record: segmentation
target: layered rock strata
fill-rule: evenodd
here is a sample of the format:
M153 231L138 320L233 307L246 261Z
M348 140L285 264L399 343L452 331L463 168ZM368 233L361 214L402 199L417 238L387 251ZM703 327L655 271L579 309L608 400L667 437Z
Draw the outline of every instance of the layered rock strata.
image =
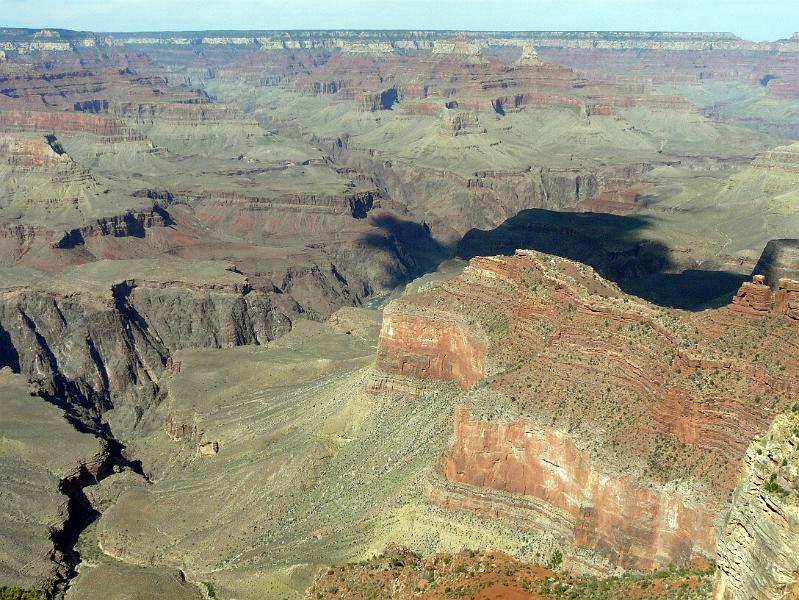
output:
M263 343L280 335L290 328L290 307L281 309L273 296L252 291L244 276L224 271L221 265L188 266L185 272L170 273L167 265L119 261L73 269L49 283L45 281L13 284L26 274L7 268L4 289L0 290L0 366L7 366L40 384L44 392L76 418L96 425L99 415L113 408L117 434L123 437L131 432L146 408L157 397L159 380L173 351L190 347L213 348ZM116 268L127 269L130 279L116 278Z
M772 288L766 284L766 275L754 275L752 282L744 282L733 299L731 307L736 310L749 314L765 316L771 314L781 315L793 320L799 319L799 282L793 279L781 278L776 281L776 292L772 292Z
M567 543L593 550L613 563L638 570L715 555L715 528L735 481L738 461L752 436L764 433L773 415L799 397L793 377L799 370L794 320L778 319L764 337L758 319L751 319L734 307L694 314L660 308L628 295L581 264L531 251L517 251L513 257L475 257L462 275L426 293L407 296L387 308L372 388L425 397L437 379L453 381L465 390L450 446L441 461L441 475L428 483L428 500L443 507L507 519L533 529L544 525ZM478 368L438 366L456 363L450 353L456 346L460 357L481 357Z
M790 412L776 418L766 434L751 444L741 466L740 481L733 493L731 507L719 539L717 566L713 598L717 600L782 600L799 597L799 413Z
M799 240L793 239L770 240L764 249L753 273L763 275L767 284L776 290L780 279L788 279L799 280Z

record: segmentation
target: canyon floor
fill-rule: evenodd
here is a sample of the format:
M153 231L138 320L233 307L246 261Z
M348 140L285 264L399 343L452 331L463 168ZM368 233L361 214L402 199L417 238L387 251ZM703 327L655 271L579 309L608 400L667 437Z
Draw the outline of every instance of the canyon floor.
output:
M799 329L799 37L755 44L729 34L352 32L194 32L109 34L0 28L0 272L0 586L37 587L48 599L227 599L368 597L647 598L782 599L799 589L796 561Z

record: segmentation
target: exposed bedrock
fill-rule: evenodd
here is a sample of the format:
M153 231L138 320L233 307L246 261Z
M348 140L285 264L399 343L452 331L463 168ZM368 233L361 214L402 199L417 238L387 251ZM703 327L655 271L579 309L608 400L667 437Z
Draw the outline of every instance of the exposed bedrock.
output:
M468 259L477 256L486 256L498 254L512 255L517 249L531 249L560 256L588 264L604 277L621 284L648 275L662 271L670 266L671 258L669 250L662 244L641 238L637 232L646 226L647 219L642 217L587 213L557 212L533 209L520 212L494 229L488 230L473 229L466 233L458 246L458 256Z
M79 557L74 548L80 532L99 515L84 495L84 488L93 485L113 472L131 466L121 454L121 446L111 440L99 438L74 428L63 419L63 413L33 391L23 376L11 373L9 369L0 369L0 386L3 403L3 417L0 421L0 437L3 441L3 460L0 464L0 476L4 482L4 499L0 514L0 536L4 540L0 552L0 576L4 585L37 586L60 598L74 576Z
M695 556L713 558L717 526L736 481L737 464L751 438L764 432L774 415L799 400L796 322L788 318L770 319L765 334L762 320L733 307L694 313L661 308L629 295L581 263L522 249L510 257L474 257L462 275L419 294L406 296L386 308L371 388L431 400L438 381L453 382L464 390L451 444L441 463L441 477L430 480L427 498L443 507L489 515L533 529L544 527L568 544L592 549L614 564L643 570L688 561Z
M781 278L776 281L776 292L772 292L772 288L766 283L765 275L754 275L752 282L744 282L733 299L730 307L734 310L753 315L767 316L773 314L786 317L791 320L799 320L799 281L793 279Z
M95 427L99 426L99 415L114 408L112 419L116 435L123 438L131 432L143 412L157 397L159 379L174 350L191 347L210 348L263 343L289 330L291 309L281 308L273 295L251 291L245 279L239 276L236 281L195 283L165 280L126 280L115 282L88 282L94 290L40 289L28 286L12 287L0 291L0 366L8 366L40 384L43 393L61 405L72 416ZM80 281L81 274L76 270L68 275Z
M718 600L785 600L799 597L799 412L790 412L777 417L764 437L753 442L749 448L741 466L740 481L732 496L732 504L719 538L717 566L713 599Z
M90 133L108 142L115 141L130 141L143 139L141 135L136 134L134 130L119 120L84 113L9 110L0 112L0 130L13 131L76 132Z
M144 237L146 230L153 227L166 225L169 219L168 215L156 206L153 210L145 211L133 211L118 215L101 218L82 227L66 231L58 240L54 242L53 247L61 249L72 248L85 242L88 238L105 236L120 237Z
M348 138L341 138L331 143L331 155L335 160L371 175L384 197L400 206L404 206L415 220L429 223L441 241L456 240L470 229L495 227L524 209L531 208L559 209L574 206L599 193L600 183L596 174L586 169L563 169L532 167L522 171L480 171L466 177L450 171L422 168L417 165L383 159L366 149L350 148ZM429 203L428 198L437 198L436 203Z
M424 379L448 379L456 382L466 389L470 389L483 375L486 349L485 340L461 325L446 318L438 319L429 315L423 317L393 313L390 307L385 310L376 362L377 368L384 371Z
M605 555L615 564L638 569L652 569L670 562L685 563L695 556L712 556L714 549L714 514L699 502L665 486L645 485L637 477L614 474L593 463L587 452L578 448L567 431L545 426L533 420L518 420L507 423L490 422L470 417L467 410L456 415L453 440L444 457L442 469L447 480L458 484L502 490L514 495L532 498L541 503L543 512L553 512L562 519L560 527L577 545L593 548ZM456 509L468 500L454 494L444 495L438 500L445 506ZM490 500L474 505L478 511L488 514L501 509L501 502L495 508Z
M765 283L777 291L780 278L799 280L799 239L777 239L768 242L752 274L765 276Z

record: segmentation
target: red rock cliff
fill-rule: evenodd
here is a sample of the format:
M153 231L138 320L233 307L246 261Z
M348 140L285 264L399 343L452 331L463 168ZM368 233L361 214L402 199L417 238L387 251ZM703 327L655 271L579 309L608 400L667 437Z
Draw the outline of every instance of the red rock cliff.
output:
M486 347L485 341L462 325L450 320L387 312L384 317L377 356L377 368L387 373L420 379L443 379L455 381L465 389L470 389L483 375L485 363Z
M609 556L614 563L637 569L650 569L669 562L686 562L696 555L712 556L714 549L714 514L703 506L674 491L651 486L635 477L613 474L601 466L593 464L587 453L579 448L564 430L543 427L534 421L520 420L507 423L488 422L471 418L464 410L456 416L453 441L444 458L442 470L447 480L479 487L499 489L545 502L565 515L576 544L597 549ZM450 499L451 506L457 506L457 500Z
M555 532L565 543L594 549L615 564L642 569L687 561L695 555L714 556L714 523L721 517L736 480L737 466L750 440L765 431L774 415L799 399L799 346L795 319L771 319L768 328L750 314L762 314L747 297L747 305L695 313L660 308L628 295L583 264L535 252L518 250L514 257L475 257L462 275L426 293L405 297L388 308L380 341L374 389L418 393L419 377L431 387L436 379L452 379L468 390L479 378L487 384L455 399L467 409L456 417L453 438L441 464L441 476L430 479L428 500L449 509L475 512L510 521L516 526ZM793 284L784 282L776 300L768 293L770 303L794 311Z

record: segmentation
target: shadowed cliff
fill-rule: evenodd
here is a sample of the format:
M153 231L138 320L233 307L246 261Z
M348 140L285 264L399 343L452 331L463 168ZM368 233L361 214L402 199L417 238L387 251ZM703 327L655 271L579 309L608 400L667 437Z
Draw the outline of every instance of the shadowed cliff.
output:
M678 264L673 255L674 251L662 242L647 239L646 232L652 225L652 218L644 216L628 216L600 213L557 212L539 209L529 209L519 213L492 230L469 230L458 245L457 256L466 260L476 256L512 255L516 249L531 249L575 260L589 265L604 277L617 283L623 290L665 307L695 309L725 305L747 276L741 274L720 270L685 269L685 265Z

